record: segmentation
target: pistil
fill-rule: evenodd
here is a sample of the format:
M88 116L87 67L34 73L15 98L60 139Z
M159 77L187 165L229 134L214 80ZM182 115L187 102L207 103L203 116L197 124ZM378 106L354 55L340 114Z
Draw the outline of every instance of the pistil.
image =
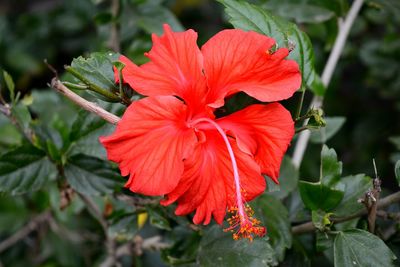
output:
M230 227L223 230L233 232L233 238L236 240L242 238L247 238L252 241L254 235L260 236L264 236L266 231L264 227L260 226L260 221L254 218L253 219L254 212L248 204L245 205L242 194L239 173L237 164L235 156L232 147L226 134L222 128L214 121L210 119L206 118L199 118L192 122L192 125L196 125L197 123L204 122L211 124L218 132L223 139L227 148L231 160L234 179L235 186L236 200L236 206L228 208L228 212L232 215L228 220Z

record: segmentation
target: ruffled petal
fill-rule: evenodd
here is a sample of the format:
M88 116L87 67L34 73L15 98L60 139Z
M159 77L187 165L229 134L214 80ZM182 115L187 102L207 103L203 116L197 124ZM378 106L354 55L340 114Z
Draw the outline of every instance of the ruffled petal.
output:
M167 206L177 200L178 204L175 214L180 215L184 215L196 210L193 220L195 224L208 224L213 216L217 223L221 224L225 216L227 207L234 206L236 198L231 160L225 144L222 138L216 130L205 130L205 141L198 144L191 155L185 162L185 171L177 187L165 197L167 198L160 203ZM266 186L264 177L261 175L259 165L254 161L253 157L239 150L234 140L230 137L230 142L234 152L238 166L243 196L246 201L249 201L263 192Z
M274 39L255 32L246 32L238 29L221 31L210 39L201 49L204 57L204 67L208 85L210 89L209 96L207 102L211 107L219 107L223 105L223 99L227 96L242 91L259 100L265 102L270 102L282 100L290 97L301 86L301 75L296 61L283 59L288 55L288 50L285 48L278 49L275 53L268 52L275 43Z
M107 137L101 137L100 140L107 151L108 159L119 164L122 176L130 175L129 179L126 185L131 191L148 195L162 195L171 192L177 185L181 177L184 170L184 159L189 156L197 140L194 131L186 126L187 107L181 101L174 97L170 96L162 96L158 97L149 97L132 103L125 112L114 133Z
M171 95L182 97L189 106L200 101L205 98L207 88L202 70L203 68L203 57L197 45L197 33L192 30L188 30L184 32L172 32L170 26L164 25L165 34L160 37L154 34L152 35L153 46L150 52L145 54L151 61L138 67L123 55L120 59L126 66L122 71L124 82L128 83L132 88L141 94L148 96Z
M242 151L254 156L256 161L260 166L263 173L267 175L278 183L279 172L282 159L294 135L294 123L290 113L280 103L271 103L273 104L263 105L259 104L250 106L244 109L222 118L217 121L220 126L224 129L231 132L235 136L239 147Z

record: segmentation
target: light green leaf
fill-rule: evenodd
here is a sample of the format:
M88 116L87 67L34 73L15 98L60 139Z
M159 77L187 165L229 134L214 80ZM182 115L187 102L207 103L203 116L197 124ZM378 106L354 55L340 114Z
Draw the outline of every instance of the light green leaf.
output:
M10 98L13 103L15 102L15 85L13 80L11 76L8 72L4 71L3 72L3 76L5 81L10 94Z
M314 183L303 181L299 181L299 189L301 197L306 207L312 210L316 210L320 209L324 211L329 211L333 210L337 206L338 206L342 199L343 199L344 193L342 190L337 189L333 189L327 186L320 183Z
M364 267L371 266L388 267L395 266L393 262L396 258L396 257L393 253L380 238L366 231L358 229L354 229L341 232L338 233L334 242L334 263L335 267L340 267L359 266Z
M346 119L345 117L325 117L326 126L325 127L321 127L318 131L313 131L311 132L310 141L313 143L321 144L325 143L339 131L343 125L345 123Z
M338 161L336 153L334 149L330 149L325 145L324 145L321 152L321 175L320 180L324 185L328 186L332 186L336 184L340 179L340 178L342 171L342 162Z
M73 156L69 159L64 169L64 173L67 180L73 189L83 194L92 195L108 194L113 192L123 186L123 180L119 173L112 169L109 163L100 159L81 154Z
M267 229L267 234L270 239L270 243L275 250L278 258L280 261L283 260L286 249L291 247L292 243L292 238L291 229L288 212L285 206L279 200L272 196L265 194L256 199L251 205L253 207L257 217Z
M55 167L46 156L44 152L30 145L25 145L5 154L0 157L0 192L7 192L14 195L39 190L49 179L53 179L57 175L57 171Z
M371 178L362 174L354 175L344 177L340 179L340 185L342 183L346 190L343 198L339 206L334 209L333 212L336 216L344 216L348 215L353 214L365 208L364 204L358 203L358 199L363 198L363 196L368 189L372 187Z
M29 131L29 127L32 120L31 115L29 111L27 106L26 106L21 103L17 103L16 105L12 106L11 111L11 112L13 116L16 120L18 124L19 125L20 125L25 132Z
M207 267L224 267L247 266L255 266L259 267L266 266L277 266L278 264L274 250L265 238L255 238L251 244L248 240L232 240L232 233L225 233L220 226L211 226L206 232L201 241L197 258L198 266Z
M300 31L296 25L272 14L268 11L256 6L243 1L229 0L217 0L225 6L225 10L229 17L231 22L235 28L240 28L249 31L255 31L271 37L275 39L279 47L288 47L294 45L294 49L290 54L289 58L296 60L299 65L303 79L303 83L308 85L312 84L315 72L314 69L314 55L311 42L307 35L304 32Z

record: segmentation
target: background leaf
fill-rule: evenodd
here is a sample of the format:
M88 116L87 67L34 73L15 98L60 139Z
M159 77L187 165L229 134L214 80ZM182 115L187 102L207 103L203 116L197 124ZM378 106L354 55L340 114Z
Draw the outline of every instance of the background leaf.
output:
M49 160L44 152L30 145L25 145L5 154L0 157L0 192L7 192L13 194L19 194L38 190L50 179L55 178L57 171L54 165Z
M318 182L319 183L313 183L304 181L300 181L299 186L300 194L305 206L311 210L316 210L320 209L324 211L330 211L339 205L344 196L344 192L340 190L331 188Z
M253 241L249 247L249 240L233 240L231 233L224 233L220 226L211 226L206 232L200 244L199 253L197 259L199 265L204 267L253 266L277 266L278 264L274 250L265 238L258 238Z
M376 236L366 231L358 229L354 229L341 232L338 233L334 242L334 259L335 267L360 266L377 266L386 267L395 266L393 262L396 258L392 251L387 247L383 241Z
M267 194L264 194L256 199L251 205L256 213L256 217L262 221L262 225L266 226L267 230L267 234L270 239L270 243L275 250L279 260L283 260L286 249L290 248L292 244L292 239L291 228L289 220L288 212L286 208L279 200L274 197Z
M64 169L64 173L67 180L71 187L82 194L95 195L110 193L112 193L117 189L123 187L123 180L117 171L111 168L111 164L109 162L81 154L73 156L69 159Z
M313 143L321 144L325 143L338 132L343 125L345 123L346 119L345 117L324 117L325 123L326 121L326 125L325 127L321 127L318 131L313 131L311 132L310 141Z

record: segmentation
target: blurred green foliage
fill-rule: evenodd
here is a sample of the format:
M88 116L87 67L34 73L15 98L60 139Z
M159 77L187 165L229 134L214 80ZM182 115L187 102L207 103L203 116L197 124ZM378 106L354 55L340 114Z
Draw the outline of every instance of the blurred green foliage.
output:
M329 88L322 87L319 77L338 32L338 21L348 13L351 0L255 0L244 2L229 0L212 1L208 0L60 0L0 1L0 92L5 101L10 104L9 118L0 113L0 252L0 266L94 266L105 264L111 256L119 259L120 266L162 266L166 265L199 266L346 266L355 262L359 266L393 266L393 254L400 256L398 219L377 219L377 237L366 232L366 217L338 223L335 218L348 216L364 210L364 206L357 202L372 185L370 176L374 177L372 158L376 160L379 174L383 182L382 196L398 191L400 150L400 5L398 0L371 0L366 2L355 22ZM151 33L162 34L162 23L169 23L174 30L194 29L198 32L200 45L221 29L234 26L271 35L283 46L295 45L291 57L298 61L303 71L305 98L301 114L307 114L307 105L314 94L323 95L326 127L314 130L300 170L294 167L289 156L285 157L281 168L280 187L268 181L268 191L251 204L268 231L267 237L252 242L234 240L218 226L198 226L192 224L190 216L180 217L173 215L173 207L160 207L157 199L134 194L123 189L124 180L113 163L106 161L104 148L98 143L98 137L110 133L114 127L101 119L80 109L46 86L54 75L43 62L44 58L57 69L63 80L91 90L79 90L80 94L116 114L121 114L128 99L135 100L139 96L120 90L113 82L112 66L117 57L108 51L116 49L139 64L147 61L143 54L151 48ZM319 233L293 234L291 227L306 221L311 221ZM227 101L228 112L252 102L244 95L240 94ZM283 103L295 114L302 93ZM400 206L396 203L389 207L390 214L398 214ZM63 71L63 65L71 65L68 72ZM118 103L110 104L101 100L111 100Z

